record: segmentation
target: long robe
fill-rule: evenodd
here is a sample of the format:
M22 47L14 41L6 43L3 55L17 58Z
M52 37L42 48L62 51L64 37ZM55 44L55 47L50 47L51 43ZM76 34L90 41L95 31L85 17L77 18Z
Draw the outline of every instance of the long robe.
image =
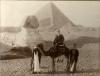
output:
M36 54L34 51L34 72L40 72L39 59L38 55L38 51L36 51Z

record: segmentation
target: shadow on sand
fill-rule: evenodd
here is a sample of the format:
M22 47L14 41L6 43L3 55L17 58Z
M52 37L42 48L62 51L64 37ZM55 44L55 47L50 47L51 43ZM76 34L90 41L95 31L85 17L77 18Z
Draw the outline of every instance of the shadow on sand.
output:
M100 73L100 69L87 69L89 70L77 71L74 73L72 73L64 71L60 71L52 72L46 72L34 73L35 74L71 74L84 73Z

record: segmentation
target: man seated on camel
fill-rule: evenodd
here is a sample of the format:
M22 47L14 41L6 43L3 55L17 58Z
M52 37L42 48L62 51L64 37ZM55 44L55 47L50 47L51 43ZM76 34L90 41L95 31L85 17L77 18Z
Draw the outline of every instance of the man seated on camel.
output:
M62 47L64 46L64 36L60 33L60 29L59 31L58 29L57 34L55 38L53 43L55 48Z

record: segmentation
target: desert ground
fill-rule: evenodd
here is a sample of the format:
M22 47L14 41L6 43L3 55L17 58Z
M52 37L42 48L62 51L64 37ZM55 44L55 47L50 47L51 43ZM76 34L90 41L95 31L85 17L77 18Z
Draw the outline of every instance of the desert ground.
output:
M65 72L66 60L64 56L59 57L59 59L63 59L63 62L61 62L57 63L57 59L55 59L56 65L56 72L54 73L49 73L49 72L51 68L51 61L50 57L47 57L43 56L42 58L41 67L42 73L40 74L32 74L32 71L30 69L30 60L31 58L18 59L8 60L0 60L0 76L100 76L100 72L99 69L100 65L99 61L100 59L99 60L100 56L99 58L100 52L100 46L99 48L100 43L88 43L90 44L86 44L80 48L78 48L79 50L79 60L77 66L77 72L73 74Z

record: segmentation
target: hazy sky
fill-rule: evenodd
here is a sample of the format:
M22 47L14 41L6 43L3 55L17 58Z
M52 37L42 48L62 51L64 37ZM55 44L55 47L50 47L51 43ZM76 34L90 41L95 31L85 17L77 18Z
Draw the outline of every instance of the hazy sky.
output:
M86 26L100 26L100 1L53 1L54 4L69 18L74 24ZM19 26L23 25L26 17L30 15L34 15L36 12L47 4L51 2L52 1L5 1L7 2L2 1L1 4L1 24L0 26Z

